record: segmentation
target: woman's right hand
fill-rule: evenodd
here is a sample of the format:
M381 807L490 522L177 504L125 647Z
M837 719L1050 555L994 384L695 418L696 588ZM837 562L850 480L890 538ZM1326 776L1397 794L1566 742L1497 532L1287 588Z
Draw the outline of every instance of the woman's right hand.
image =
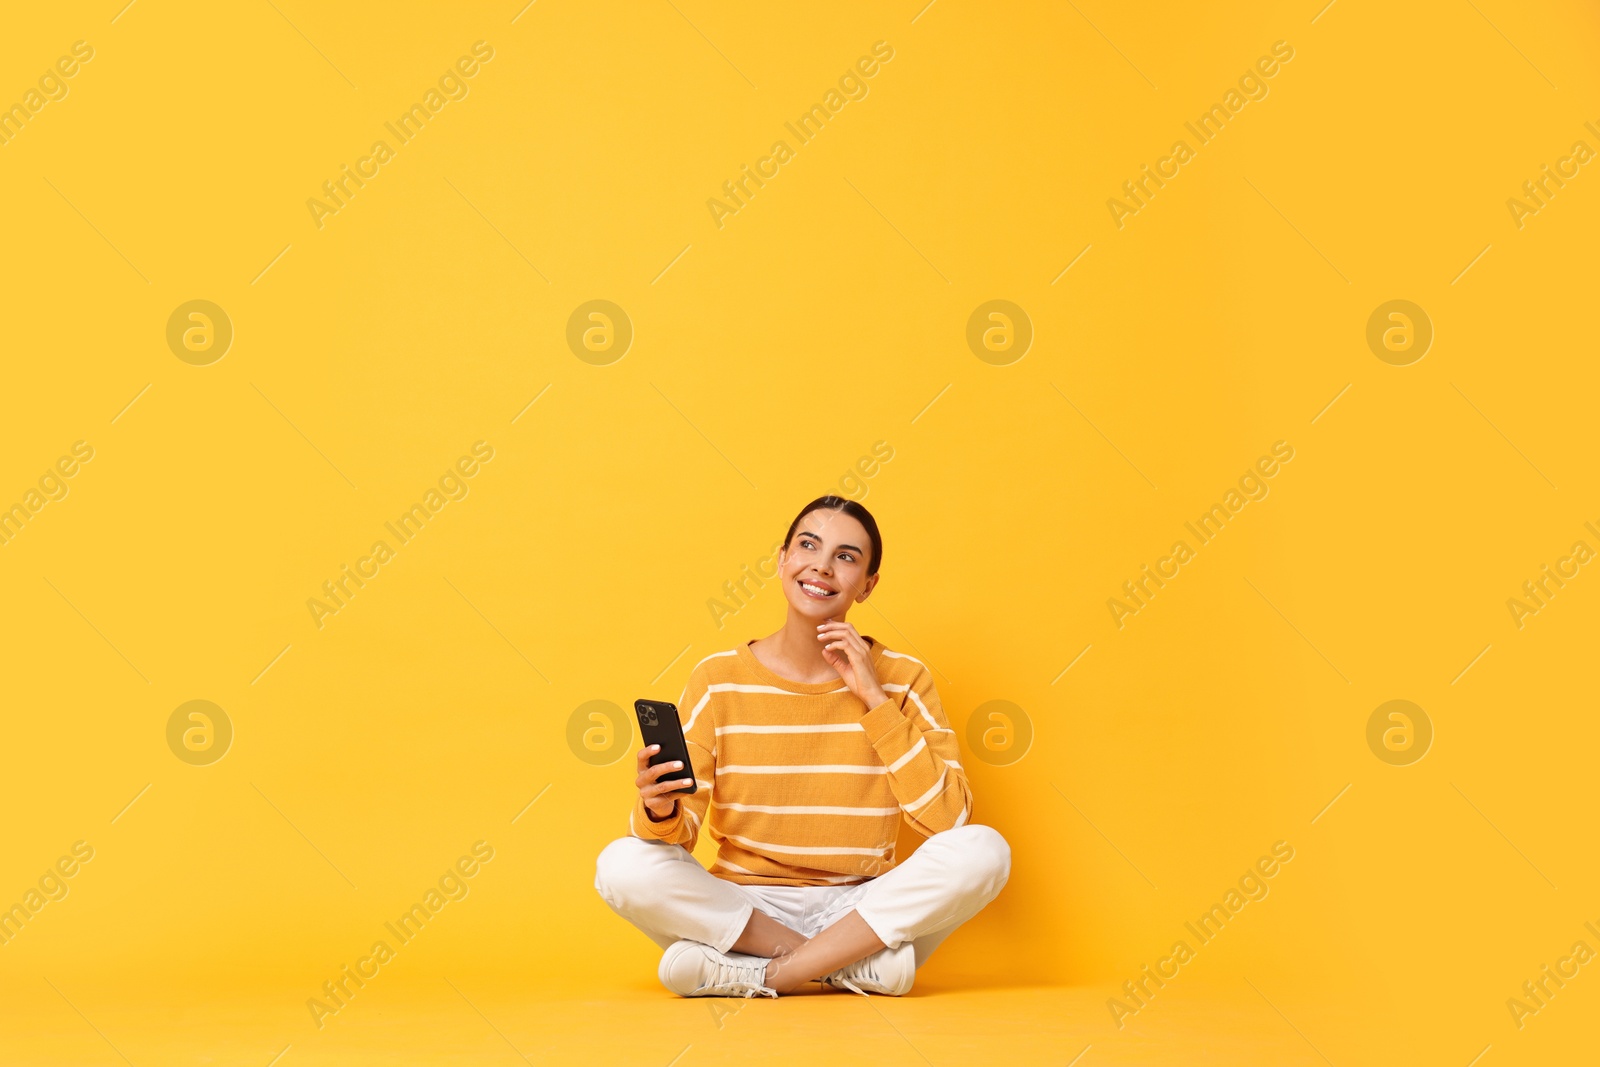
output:
M689 776L674 773L682 770L682 761L669 761L653 767L649 765L649 759L659 752L660 745L650 745L637 752L638 773L636 783L643 804L652 817L659 821L669 819L676 813L677 801L673 792L684 787L684 778ZM664 775L670 775L669 780L663 782L659 780Z

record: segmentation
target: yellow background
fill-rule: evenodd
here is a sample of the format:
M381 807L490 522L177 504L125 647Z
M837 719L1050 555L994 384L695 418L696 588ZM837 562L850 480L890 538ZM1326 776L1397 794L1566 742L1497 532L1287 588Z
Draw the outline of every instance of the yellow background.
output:
M96 454L0 553L6 759L0 898L11 903L79 839L96 855L0 954L5 1063L702 1062L1069 1062L1179 1062L1545 1064L1593 1050L1600 986L1592 963L1519 1030L1504 1003L1599 923L1592 666L1600 581L1588 566L1519 630L1505 603L1600 522L1594 429L1593 266L1600 188L1591 163L1519 230L1505 202L1600 124L1595 12L1578 3L1152 5L905 3L790 9L708 2L339 5L104 0L9 12L0 42L0 104L17 100L80 38L96 54L0 153L5 229L0 504L10 505L79 439ZM1014 701L1033 724L1032 749L1008 767L967 758L982 820L1012 842L1014 874L1000 899L941 948L904 1001L804 998L750 1005L673 1001L654 982L656 951L593 893L593 855L624 828L632 769L583 763L566 746L567 717L586 700L675 699L694 661L779 626L784 602L771 585L719 629L706 605L881 440L895 455L857 489L887 540L880 593L850 616L863 632L928 660L958 730L985 700ZM323 1030L304 1005L479 839L496 858ZM496 450L469 486L320 630L305 605L479 439ZM1105 605L1280 439L1296 451L1255 501L1120 630ZM1296 858L1123 1029L1105 1005L1280 839ZM739 213L716 226L706 204L881 39L895 56ZM321 229L305 206L480 39L495 57ZM166 746L168 715L194 698L225 708L236 737L220 763L186 766ZM1366 747L1367 717L1391 698L1422 706L1436 734L1420 763L1390 767ZM1436 337L1419 363L1391 367L1366 347L1368 315L1392 298L1425 308ZM192 367L166 347L167 317L193 298L225 308L236 336L220 362ZM993 367L966 346L967 317L991 298L1025 308L1036 335L1023 359ZM624 307L636 335L623 359L595 367L566 347L568 315L593 298ZM1281 39L1295 57L1203 148L1184 130ZM1119 230L1105 202L1182 137L1197 156Z

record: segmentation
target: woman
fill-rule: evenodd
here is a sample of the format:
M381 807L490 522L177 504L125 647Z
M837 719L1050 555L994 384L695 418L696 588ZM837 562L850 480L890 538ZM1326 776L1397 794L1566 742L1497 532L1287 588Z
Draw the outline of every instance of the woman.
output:
M887 649L844 619L851 605L867 599L879 583L882 543L876 521L860 504L830 494L809 503L791 524L780 555L779 575L789 609L781 630L707 657L694 667L679 703L697 792L676 794L684 772L676 762L648 767L655 745L637 752L636 798L627 836L609 843L597 861L596 888L609 905L665 949L658 972L665 987L682 996L778 996L816 982L861 993L904 994L933 948L998 894L1010 874L1010 849L997 830L971 823L972 795L929 671L920 660ZM928 840L901 863L894 852L902 818ZM719 848L710 872L690 855L704 822Z

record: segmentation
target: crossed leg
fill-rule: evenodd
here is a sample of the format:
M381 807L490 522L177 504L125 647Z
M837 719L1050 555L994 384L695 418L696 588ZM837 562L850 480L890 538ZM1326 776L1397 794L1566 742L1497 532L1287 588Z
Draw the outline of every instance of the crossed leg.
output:
M853 909L809 940L758 911L752 913L751 927L756 926L757 916L776 926L790 936L788 946L778 946L777 953L743 949L736 942L735 951L770 957L766 970L766 984L781 994L788 994L814 980L887 947L857 911Z
M684 848L628 837L613 842L602 852L597 865L596 888L611 907L665 949L678 940L696 940L723 952L735 952L767 959L765 982L779 993L789 993L818 978L890 946L912 941L919 968L935 947L997 895L1009 877L1010 851L1003 838L989 826L969 825L933 835L904 863L867 883L843 905L854 904L835 921L809 938L753 905L741 888L711 875Z

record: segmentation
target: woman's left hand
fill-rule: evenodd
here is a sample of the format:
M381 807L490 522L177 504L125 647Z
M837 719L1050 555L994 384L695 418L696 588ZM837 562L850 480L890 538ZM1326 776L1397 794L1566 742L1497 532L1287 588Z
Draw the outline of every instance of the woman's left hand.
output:
M852 624L844 621L829 621L818 626L818 638L823 644L822 654L825 660L839 675L851 692L861 699L868 709L876 707L889 698L877 679L871 656L871 649Z

